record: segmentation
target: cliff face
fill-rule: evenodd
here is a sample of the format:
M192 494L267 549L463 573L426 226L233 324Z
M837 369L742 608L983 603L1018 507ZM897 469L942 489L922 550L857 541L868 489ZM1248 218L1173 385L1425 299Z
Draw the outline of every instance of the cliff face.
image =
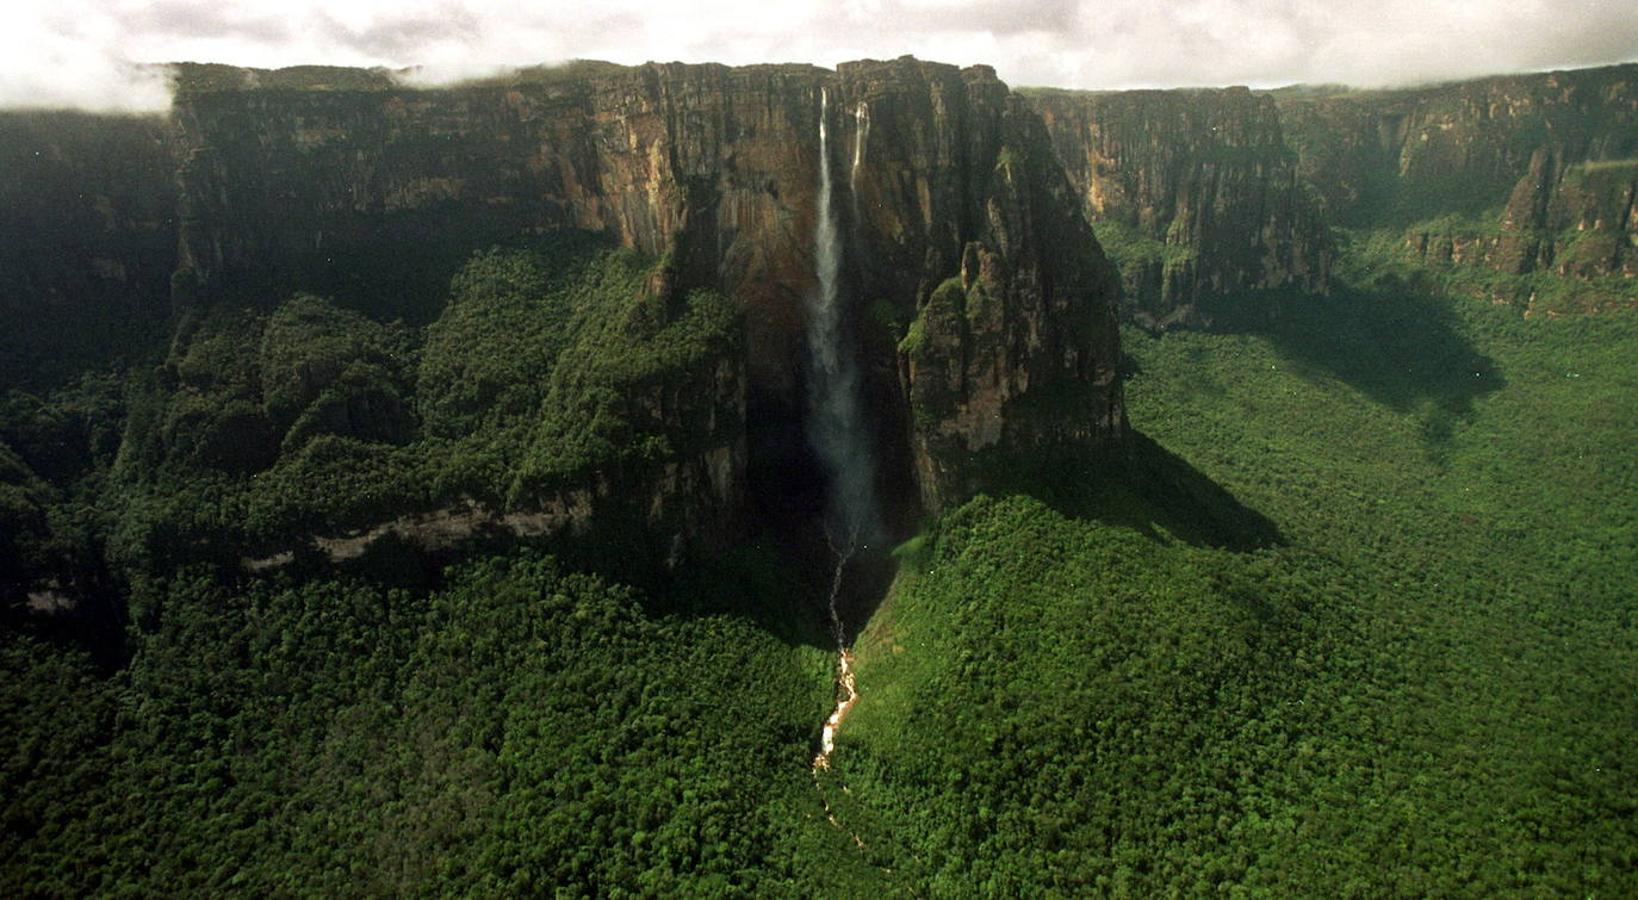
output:
M1127 316L1151 328L1199 319L1197 303L1214 297L1271 288L1326 292L1336 254L1331 229L1389 237L1403 259L1446 272L1480 271L1464 289L1533 308L1538 293L1553 293L1572 307L1586 309L1633 302L1629 277L1638 247L1630 199L1638 188L1638 65L1495 78L1406 90L1368 91L1302 87L1266 92L1232 89L1090 93L1042 90L1029 92L1104 248L1120 265Z
M1115 312L1116 278L1078 211L1074 191L1058 170L1045 129L1022 99L1008 95L987 69L969 69L958 82L951 72L934 70L945 79L925 92L895 81L864 81L859 70L842 67L851 103L862 104L866 152L854 180L860 231L890 238L860 241L865 296L916 299L913 309L900 300L891 310L911 322L898 344L900 379L910 404L913 459L925 507L936 511L970 495L987 481L986 470L996 456L1034 455L1049 447L1118 440L1126 429L1114 364L1119 352Z
M346 294L376 315L429 316L424 262L507 234L570 228L602 232L628 247L668 259L666 293L703 285L722 289L745 309L745 389L752 435L790 429L803 415L804 298L814 290L820 92L829 92L836 206L845 215L845 297L889 486L906 464L919 473L925 505L941 509L979 486L971 477L952 475L956 455L986 448L1118 435L1121 429L1112 283L1032 115L985 66L964 70L907 59L847 64L835 73L807 66L584 65L447 90L409 91L380 76L342 70L260 73L208 68L185 70L174 113L181 137L180 301L185 307L221 294L270 303L293 279L308 289ZM897 332L973 252L988 258L986 281L997 304L963 332L899 360ZM936 424L914 413L927 372L938 366L951 386ZM1079 388L1081 407L1046 418L1020 402L1026 394Z
M1431 215L1486 211L1502 204L1541 150L1570 161L1630 158L1638 144L1634 129L1638 98L1632 85L1638 64L1603 68L1520 76L1495 77L1424 88L1384 91L1287 90L1274 93L1288 138L1297 152L1302 177L1313 186L1327 215L1338 225L1349 226L1411 220Z
M1533 153L1530 168L1513 189L1500 219L1503 256L1495 261L1501 269L1517 272L1549 271L1561 276L1588 279L1603 275L1638 277L1638 158L1569 162L1546 148Z
M1632 276L1638 239L1631 201L1638 184L1638 65L1496 78L1401 91L1343 92L1291 90L1275 92L1288 137L1298 154L1300 170L1333 223L1348 227L1398 230L1407 256L1438 268L1471 267L1507 275L1541 274L1583 283L1567 291L1583 309L1632 298L1618 280ZM1498 295L1497 299L1530 302L1540 285L1521 287L1528 297Z
M159 117L108 117L59 112L0 112L0 319L0 384L42 388L88 366L100 366L129 353L142 335L160 336L168 313L169 279L176 262L176 206L169 122Z
M589 65L563 71L547 70L498 84L425 91L402 88L387 78L346 70L296 73L236 71L184 74L175 112L183 136L181 257L184 270L203 292L255 289L271 278L339 284L382 312L432 315L440 298L421 296L418 256L462 256L472 248L527 232L574 229L606 233L619 243L653 256L672 254L685 282L747 285L755 332L770 316L758 285L775 282L800 289L802 272L793 268L805 250L803 192L790 190L812 173L819 70L806 67L649 66L640 68ZM383 263L366 284L340 268L359 262Z
M989 457L1030 457L1045 448L1120 440L1126 428L1115 368L1119 355L1115 273L1098 250L1036 115L985 67L963 69L902 61L846 64L838 69L843 131L840 149L849 151L848 182L854 286L860 320L858 330L873 396L889 395L893 368L908 411L909 450L923 508L935 512L961 502L988 483L984 466ZM963 291L953 309L948 285L958 279ZM872 404L880 417L889 412L879 400Z
M1127 313L1142 324L1163 326L1196 317L1195 304L1203 298L1287 286L1323 294L1335 252L1326 229L1298 176L1297 159L1286 143L1273 99L1240 87L1221 90L1139 91L1112 93L1037 91L1029 94L1105 248L1120 261Z

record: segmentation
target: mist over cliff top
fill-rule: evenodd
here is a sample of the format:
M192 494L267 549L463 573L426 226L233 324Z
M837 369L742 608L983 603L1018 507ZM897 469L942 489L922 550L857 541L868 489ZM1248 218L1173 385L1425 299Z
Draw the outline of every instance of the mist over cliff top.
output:
M1505 0L1484 4L1398 0L1340 8L1270 0L1022 0L1002 4L960 0L848 0L841 4L803 2L652 3L610 0L591 12L563 3L487 7L471 0L363 0L341 4L302 0L209 3L193 0L65 0L48 4L14 4L0 12L0 107L66 107L101 110L164 111L170 100L165 71L141 64L185 60L271 68L304 64L417 67L423 80L440 82L569 58L597 58L632 64L653 60L816 63L907 54L959 63L989 62L1008 83L1098 89L1237 84L1268 87L1301 82L1386 86L1510 72L1597 65L1638 59L1638 6L1621 0Z

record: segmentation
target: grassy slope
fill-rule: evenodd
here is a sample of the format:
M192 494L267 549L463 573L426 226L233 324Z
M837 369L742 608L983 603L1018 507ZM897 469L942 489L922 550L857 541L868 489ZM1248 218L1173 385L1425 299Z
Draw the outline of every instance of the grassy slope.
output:
M1314 892L1488 892L1527 888L1614 896L1634 890L1638 761L1629 740L1638 711L1634 698L1638 483L1634 465L1637 316L1523 322L1509 311L1421 298L1415 306L1388 300L1375 309L1295 310L1244 334L1126 335L1140 373L1128 385L1134 424L1277 523L1287 543L1261 552L1231 553L1054 512L1024 497L979 502L955 515L925 544L860 646L859 683L863 699L841 734L837 762L854 802L848 820L889 860L931 886L1155 888L1245 886Z

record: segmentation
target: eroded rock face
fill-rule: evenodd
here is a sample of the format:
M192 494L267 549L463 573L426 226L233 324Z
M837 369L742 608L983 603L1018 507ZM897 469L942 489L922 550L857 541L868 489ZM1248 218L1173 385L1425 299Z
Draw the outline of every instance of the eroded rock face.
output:
M1279 108L1303 175L1332 221L1342 226L1405 229L1403 246L1412 257L1435 266L1478 266L1511 276L1541 273L1588 283L1571 291L1585 308L1599 307L1604 294L1613 302L1631 304L1630 292L1610 285L1635 274L1638 232L1632 210L1638 175L1638 66L1629 64L1595 69L1493 78L1408 90L1359 92L1277 91Z
M1632 227L1631 199L1638 176L1638 91L1632 87L1636 65L1535 75L1495 77L1415 89L1378 91L1299 87L1269 92L1229 89L1094 93L1042 90L1028 92L1107 252L1120 263L1127 316L1150 328L1200 321L1195 305L1208 298L1280 287L1323 294L1335 256L1331 228L1401 231L1405 257L1435 267L1477 266L1510 276L1543 273L1581 283L1559 290L1585 308L1630 301L1630 292L1609 279L1629 277L1638 234ZM1532 297L1527 282L1512 285ZM1491 298L1530 303L1523 296Z
M1520 274L1544 270L1568 278L1589 279L1603 275L1638 276L1638 160L1591 161L1571 162L1554 150L1538 149L1532 156L1529 168L1513 189L1500 221L1499 255L1490 261L1496 268Z
M1029 94L1101 240L1120 260L1127 315L1150 328L1197 320L1196 303L1205 298L1284 287L1324 294L1335 252L1328 233L1298 176L1295 155L1286 144L1273 99L1239 87L1219 90L1134 91L1110 93L1035 91Z
M1126 429L1118 379L1117 277L1097 247L1037 115L982 67L963 70L898 63L891 68L861 63L839 68L848 109L866 108L855 123L869 122L864 156L854 181L859 232L876 237L859 241L861 291L867 297L888 298L888 313L911 321L897 347L902 388L909 407L910 454L924 508L939 512L993 482L990 472L1056 447L1118 441Z
M744 391L751 410L773 409L800 418L806 297L814 288L821 91L829 91L836 207L845 219L844 273L849 333L862 365L886 485L903 484L906 467L921 474L920 500L934 510L959 501L981 485L955 459L982 450L1117 437L1122 432L1114 279L1083 222L1035 115L986 66L964 69L907 59L845 64L834 73L809 66L591 65L527 73L495 83L419 92L353 69L263 73L207 67L184 71L174 114L182 137L179 303L230 291L256 300L262 285L300 277L312 291L349 279L361 263L386 260L380 313L422 314L391 281L395 258L413 270L417 248L522 231L574 228L607 233L621 244L668 259L666 292L711 285L738 299L745 312ZM971 315L959 334L937 334L913 354L897 350L905 327L974 251L989 262L981 279L989 305ZM921 387L936 368L951 382L931 417ZM1022 399L1049 391L1068 398L1051 416L1034 412Z
M1638 145L1638 95L1632 86L1638 65L1627 65L1533 75L1494 77L1414 89L1377 91L1290 90L1275 93L1286 134L1297 152L1303 178L1313 186L1327 215L1338 224L1348 226L1447 213L1495 209L1528 171L1537 152L1547 149L1566 161L1629 159Z

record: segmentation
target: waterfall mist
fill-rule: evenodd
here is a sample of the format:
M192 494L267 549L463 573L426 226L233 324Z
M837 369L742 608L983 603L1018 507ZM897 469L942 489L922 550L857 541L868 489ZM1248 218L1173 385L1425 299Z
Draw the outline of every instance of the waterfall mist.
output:
M870 129L869 106L864 101L860 101L855 110L855 136L853 160L850 171L849 192L856 228L858 220L858 177L863 160Z
M843 562L856 549L880 538L880 522L874 494L874 475L869 435L860 398L860 377L853 347L847 342L841 296L842 245L835 215L828 135L828 91L821 90L819 196L815 242L818 288L809 298L808 348L809 352L808 438L829 478L829 494L825 520L826 533Z

